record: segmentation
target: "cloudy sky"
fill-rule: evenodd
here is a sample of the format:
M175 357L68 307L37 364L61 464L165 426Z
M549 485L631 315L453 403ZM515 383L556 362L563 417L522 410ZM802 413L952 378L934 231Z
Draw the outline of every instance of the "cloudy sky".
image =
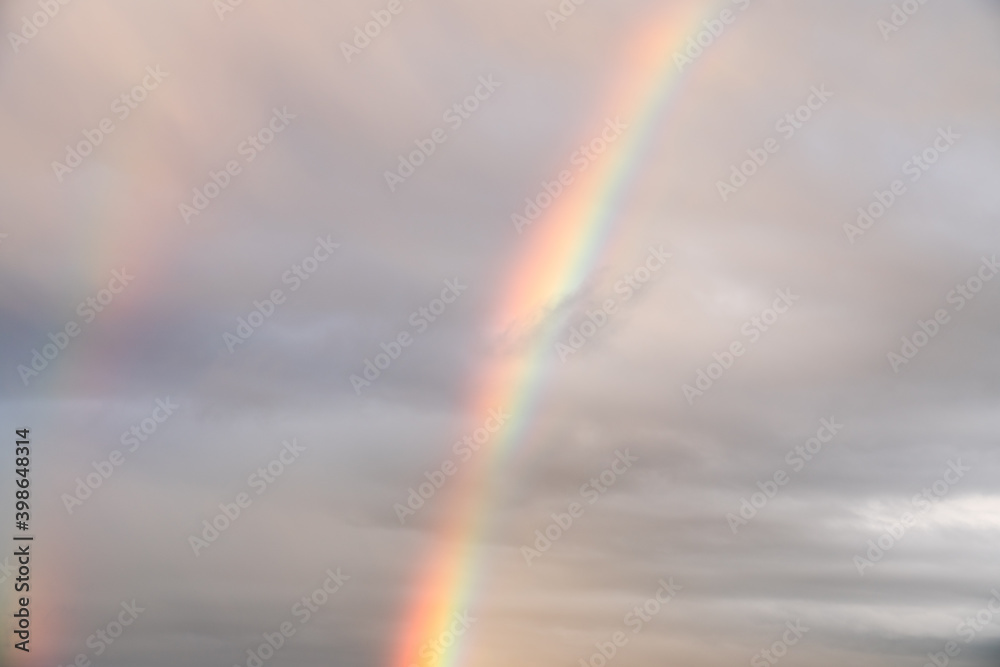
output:
M0 358L0 420L4 426L2 537L9 546L14 530L15 428L31 428L31 653L15 650L12 545L2 553L3 665L455 667L630 665L977 666L1000 665L1000 506L998 313L1000 273L1000 4L985 0L751 0L287 1L11 0L0 5Z

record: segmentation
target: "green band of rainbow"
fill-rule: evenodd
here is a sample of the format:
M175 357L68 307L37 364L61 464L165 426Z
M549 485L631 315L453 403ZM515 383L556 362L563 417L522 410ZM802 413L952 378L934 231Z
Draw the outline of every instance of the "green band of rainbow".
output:
M622 69L629 74L609 106L612 117L619 115L629 126L621 140L577 179L543 217L525 229L526 248L492 321L495 330L508 332L542 321L531 333L531 347L527 352L493 360L480 381L469 411L481 424L491 409L503 407L513 416L474 469L467 472L456 493L462 509L451 516L439 535L439 542L418 587L417 597L404 623L392 667L456 667L468 653L468 642L460 639L444 654L429 660L419 654L423 644L443 635L454 617L467 609L479 589L484 563L478 551L489 524L492 481L502 475L513 452L523 444L540 402L543 381L554 358L553 347L564 326L558 317L544 317L580 289L602 257L618 225L624 200L654 136L665 123L665 114L691 68L680 69L673 56L701 26L702 10L685 10L644 21L631 43L636 47ZM594 131L597 136L604 121L603 116Z

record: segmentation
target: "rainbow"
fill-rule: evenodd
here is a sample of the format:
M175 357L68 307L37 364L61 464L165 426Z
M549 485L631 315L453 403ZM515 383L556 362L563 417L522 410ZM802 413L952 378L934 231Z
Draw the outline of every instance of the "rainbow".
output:
M526 330L531 341L528 352L501 354L476 382L477 389L467 410L476 423L482 423L491 409L505 408L512 417L476 465L458 483L456 506L462 507L443 525L404 622L392 658L392 667L454 667L467 654L468 644L460 639L442 655L420 656L420 650L427 642L443 636L454 618L469 608L483 568L476 549L486 531L492 479L496 480L516 446L522 443L537 407L545 373L551 361L555 342L563 327L559 317L549 317L564 300L578 292L606 251L628 188L641 164L652 137L663 124L663 114L694 65L688 64L682 74L673 57L702 26L703 10L688 9L646 20L630 43L635 46L621 69L629 74L613 97L605 118L620 116L629 127L620 139L582 174L539 220L523 230L527 245L490 324L492 329L518 339Z

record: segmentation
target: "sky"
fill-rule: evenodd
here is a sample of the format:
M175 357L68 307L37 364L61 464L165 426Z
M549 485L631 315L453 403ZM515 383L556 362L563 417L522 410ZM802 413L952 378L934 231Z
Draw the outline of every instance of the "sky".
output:
M588 0L268 2L220 0L162 2L13 0L0 7L0 417L7 454L0 458L0 607L4 615L0 665L459 667L841 666L1000 665L1000 457L997 452L1000 162L1000 5L993 1ZM30 428L31 652L15 648L15 447L17 429Z

